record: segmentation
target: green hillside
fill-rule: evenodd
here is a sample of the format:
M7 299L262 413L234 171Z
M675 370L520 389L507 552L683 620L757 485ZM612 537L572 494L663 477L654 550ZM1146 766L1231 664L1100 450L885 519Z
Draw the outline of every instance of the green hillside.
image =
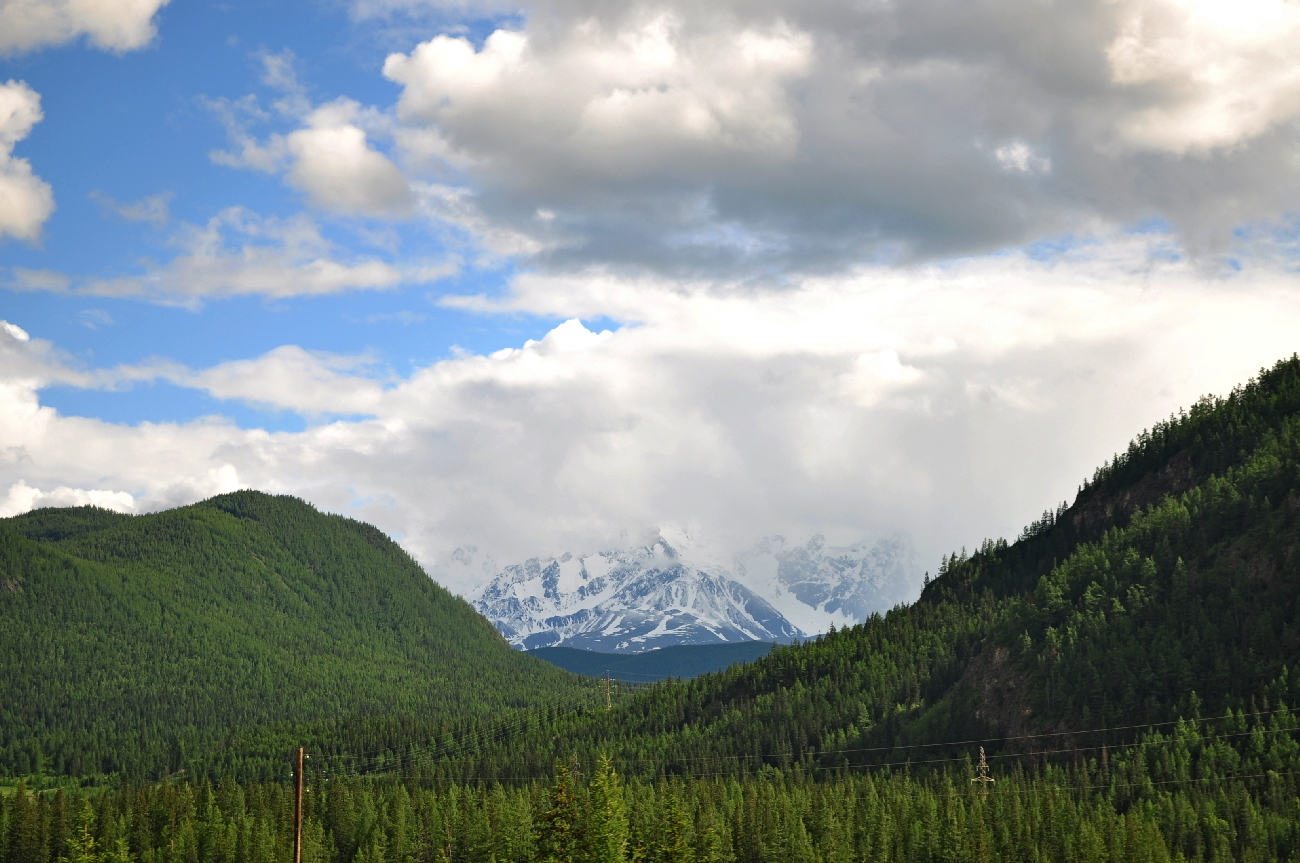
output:
M574 678L553 666L516 652L470 606L431 581L409 556L375 528L346 518L322 514L298 499L239 491L176 510L133 518L93 508L45 509L0 521L0 662L5 686L0 708L0 770L6 773L119 774L144 778L178 771L216 753L231 767L244 755L226 744L268 724L280 733L261 735L263 748L292 728L315 729L415 722L424 728L555 697L574 688Z

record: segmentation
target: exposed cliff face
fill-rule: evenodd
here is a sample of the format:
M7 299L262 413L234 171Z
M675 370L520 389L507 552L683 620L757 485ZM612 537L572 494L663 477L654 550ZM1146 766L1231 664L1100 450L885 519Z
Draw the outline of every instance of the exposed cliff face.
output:
M1084 490L1065 516L1081 538L1090 539L1113 526L1124 527L1135 512L1160 502L1168 495L1176 496L1185 492L1206 478L1195 466L1189 452L1184 451L1134 485L1113 491L1094 489Z
M1032 722L1033 713L1027 699L1028 690L1026 678L1013 668L1009 648L993 645L978 654L967 667L955 688L955 692L973 697L975 717L1006 737L1022 737L1036 731Z

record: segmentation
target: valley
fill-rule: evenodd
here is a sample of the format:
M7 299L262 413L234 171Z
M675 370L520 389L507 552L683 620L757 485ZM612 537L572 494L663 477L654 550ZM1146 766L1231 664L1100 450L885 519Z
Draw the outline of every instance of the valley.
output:
M696 678L617 687L606 702L602 681L570 674L516 650L469 606L434 585L398 547L373 529L284 498L243 492L152 516L124 517L94 509L40 510L0 523L5 693L1 768L20 786L0 804L7 863L55 863L62 849L83 849L86 860L261 863L285 859L293 840L285 768L294 746L308 747L305 861L465 861L469 863L827 863L852 860L1258 861L1300 858L1300 741L1294 708L1300 693L1300 359L1292 356L1223 397L1208 398L1137 436L1129 448L1095 471L1070 505L1049 509L1014 540L990 539L945 557L916 600ZM588 588L590 627L575 619L572 632L593 640L645 637L644 623L619 633L608 599L646 575L684 566L666 543L596 572L587 559L533 561L511 570L492 599L534 619ZM742 594L749 617L728 619L740 634L777 620ZM87 789L33 794L26 787L62 776L86 781ZM697 569L683 583L708 593L708 574ZM647 654L613 654L604 662L631 662ZM600 582L623 565L634 575ZM698 616L676 628L708 628Z

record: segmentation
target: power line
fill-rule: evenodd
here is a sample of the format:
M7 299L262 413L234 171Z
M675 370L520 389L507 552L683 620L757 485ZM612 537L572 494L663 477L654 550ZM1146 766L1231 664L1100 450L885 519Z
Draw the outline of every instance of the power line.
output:
M1290 708L1280 708L1272 711L1258 711L1251 713L1231 714L1194 720L1180 719L1151 723L1025 735L981 738L927 743L895 744L887 746L838 749L808 749L812 756L882 752L892 752L900 750L963 746L1076 736L1082 736L1110 732L1150 729L1186 722L1207 723L1239 718L1271 716L1281 713L1291 713ZM765 754L719 755L672 758L675 762L749 759L751 760L788 757L791 753L769 753ZM662 761L662 758L629 759L629 760L650 761ZM992 757L1007 757L1001 755Z
M977 740L955 741L885 747L833 750L811 750L803 754L801 761L836 754L891 751L910 748L951 747L998 740L1011 741L1081 735L1123 730L1146 729L1183 723L1205 723L1230 719L1258 718L1291 712L1287 707L1275 710L1233 714L1194 720L1181 719L1140 725L1116 726L1070 731ZM1194 738L1180 737L1109 744L1087 747L1070 747L1026 753L1000 753L987 757L991 759L1042 757L1100 751L1108 748L1116 750L1162 746L1183 742L1225 739L1247 736L1292 733L1300 729L1263 729L1257 728L1226 734L1197 734ZM844 765L808 765L811 769L831 771L868 770L965 762L967 755L953 757ZM793 753L758 754L669 759L643 758L618 759L624 763L663 763L667 766L684 761L782 759L793 758ZM540 778L535 775L522 776L495 774L459 778L465 781L525 781ZM735 771L716 770L670 774L682 778L703 778L735 775ZM373 772L366 775L390 775L404 768L400 765L389 770Z

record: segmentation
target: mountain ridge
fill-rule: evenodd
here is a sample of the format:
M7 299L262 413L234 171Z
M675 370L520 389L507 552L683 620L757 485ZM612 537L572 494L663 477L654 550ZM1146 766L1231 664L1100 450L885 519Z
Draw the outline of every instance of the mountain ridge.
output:
M564 671L515 651L471 607L439 586L395 543L372 526L317 511L299 499L243 491L152 515L124 516L90 508L40 510L0 521L0 568L9 587L0 591L0 659L7 695L0 707L0 767L16 772L127 773L141 777L179 769L186 753L210 745L235 728L277 722L316 721L370 713L416 713L453 718L529 702L572 685Z
M515 646L524 649L559 645L598 651L634 652L672 644L701 644L742 641L787 642L837 626L853 625L910 597L918 587L910 542L903 535L845 546L830 546L820 533L801 545L775 535L734 556L731 568L721 566L707 554L699 555L658 533L645 545L584 555L568 553L552 558L535 558L503 568L471 597L472 602Z
M653 543L637 548L580 556L567 554L557 558L535 558L506 568L475 597L473 604L515 646L526 649L561 646L608 652L636 652L657 646L754 641L788 641L804 635L766 601L728 576L684 564L677 550L660 536Z

